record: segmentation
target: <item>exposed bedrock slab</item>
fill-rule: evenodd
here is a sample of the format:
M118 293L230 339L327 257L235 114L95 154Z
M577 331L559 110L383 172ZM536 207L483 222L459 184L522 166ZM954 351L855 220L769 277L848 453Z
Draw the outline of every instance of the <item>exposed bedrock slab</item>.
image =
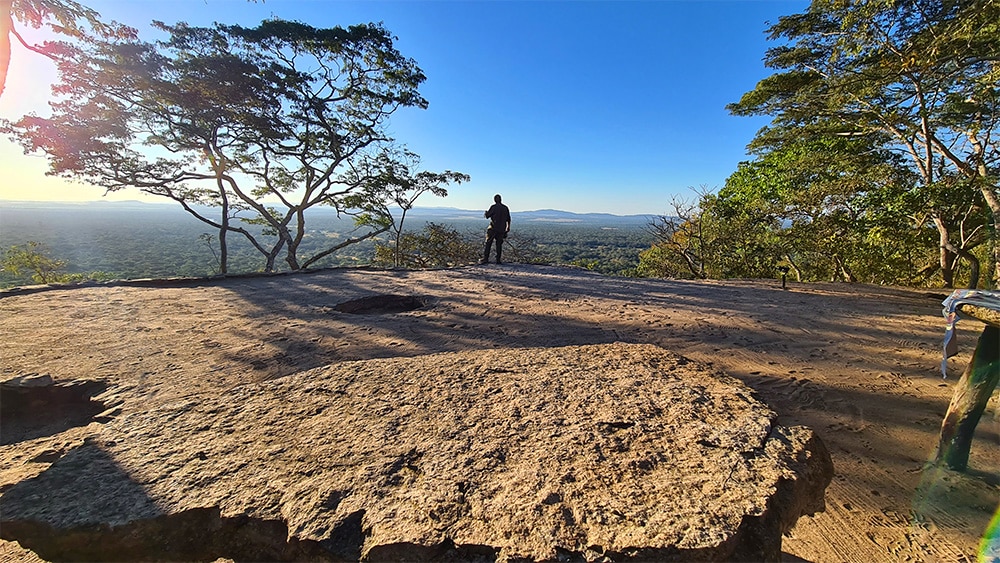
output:
M367 560L420 559L498 561L585 560L777 560L782 536L800 516L824 509L823 493L834 472L827 451L809 428L776 426L775 415L742 384L652 345L615 344L544 349L505 349L340 363L264 383L238 387L220 396L201 396L146 412L130 408L82 446L62 456L36 478L16 484L0 497L0 533L50 559L245 560Z

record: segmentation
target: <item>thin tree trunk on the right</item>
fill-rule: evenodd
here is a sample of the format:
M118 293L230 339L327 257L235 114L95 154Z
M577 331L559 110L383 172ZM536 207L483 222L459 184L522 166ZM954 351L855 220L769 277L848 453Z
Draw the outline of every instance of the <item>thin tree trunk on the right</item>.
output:
M1000 328L987 324L979 339L973 356L959 381L942 425L939 442L935 456L935 463L944 463L948 468L958 471L964 471L967 467L974 431L1000 378Z

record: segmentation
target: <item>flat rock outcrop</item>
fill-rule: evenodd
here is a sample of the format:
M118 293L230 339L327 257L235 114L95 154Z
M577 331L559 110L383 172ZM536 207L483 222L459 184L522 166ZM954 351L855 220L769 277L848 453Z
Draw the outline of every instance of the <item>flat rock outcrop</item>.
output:
M143 411L127 409L107 422L80 446L63 453L40 475L11 486L0 499L0 534L51 560L412 560L483 561L778 560L782 536L801 515L821 510L833 470L828 452L809 428L777 426L774 415L745 385L653 345L615 343L551 348L507 348L338 363L266 382L239 386L219 395L198 395Z

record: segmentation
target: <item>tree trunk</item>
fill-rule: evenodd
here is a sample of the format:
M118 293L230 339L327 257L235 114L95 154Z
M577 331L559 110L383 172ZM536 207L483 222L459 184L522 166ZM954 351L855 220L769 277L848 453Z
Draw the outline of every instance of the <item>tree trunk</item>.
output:
M400 248L403 225L408 207L402 207L402 211L398 227L395 228L395 239L394 262L394 267L399 268L401 263Z
M980 180L979 184L981 193L991 212L992 230L992 255L994 263L993 280L993 287L1000 287L1000 240L997 239L1000 235L1000 184L988 181L990 177L985 157L985 144L975 135L970 133L970 140L977 156L976 163L976 175Z
M953 253L943 246L940 249L940 259L942 280L944 288L953 288L954 286Z
M1000 328L987 324L979 339L973 356L960 379L956 384L956 389L942 424L939 442L935 456L935 463L944 463L948 468L958 471L963 471L967 468L970 449L974 431L1000 378Z
M697 256L686 249L681 249L680 253L687 265L689 270L696 279L706 279L706 275L704 269L703 261L699 261Z
M831 282L836 282L839 277L845 282L850 283L855 283L856 279L853 273L844 261L835 253L832 257L834 264L834 269L833 274L831 277Z
M785 260L789 263L791 270L794 272L797 282L802 282L802 274L800 269L791 257L787 252L784 256Z
M305 221L302 208L295 208L290 211L290 215L294 212L296 233L294 238L287 227L288 219L286 219L279 234L286 239L287 248L285 261L293 272L301 269L297 256L299 246L304 237L304 227Z
M219 189L222 196L222 215L221 226L219 230L219 245L220 249L219 266L219 273L225 276L228 272L228 254L227 233L229 229L229 204L224 189Z
M301 269L297 259L297 244L291 240L287 240L287 248L285 260L291 271L297 271Z
M980 272L981 265L979 259L970 253L965 252L966 258L970 264L970 280L967 289L973 290L977 289L981 273Z
M274 272L274 266L277 254L281 247L282 246L277 246L271 251L265 255L265 261L264 272L269 273Z
M13 31L12 6L13 0L0 0L0 97L2 97L5 87L11 56L11 43L10 36Z
M954 254L947 248L950 246L949 229L940 217L934 217L934 222L939 234L939 252L941 272L943 282L945 288L954 288L954 270L953 272Z
M967 250L949 244L946 249L952 253L952 276L956 270L959 259L963 259L969 263L970 268L969 281L967 289L972 290L977 289L980 276L981 265L979 259Z
M228 274L228 253L227 238L226 240L228 229L228 217L224 217L223 222L223 226L219 231L219 245L220 249L219 266L219 273L223 275ZM224 207L224 212L225 214L228 210Z
M998 187L984 185L981 190L990 208L993 229L992 250L994 264L993 279L993 286L1000 288L1000 198L995 191L1000 191Z
M848 283L856 283L857 279L853 272L847 263L838 257L837 261L839 265L844 281Z

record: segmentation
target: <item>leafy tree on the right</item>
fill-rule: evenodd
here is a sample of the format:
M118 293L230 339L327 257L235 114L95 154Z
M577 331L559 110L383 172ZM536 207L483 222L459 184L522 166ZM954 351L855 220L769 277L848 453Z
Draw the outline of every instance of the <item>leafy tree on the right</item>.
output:
M970 287L977 285L980 267L977 248L986 246L994 287L1000 282L1000 2L993 0L931 0L839 2L815 0L804 13L781 17L769 30L770 38L783 43L767 51L765 65L778 71L727 108L736 115L772 115L773 123L759 131L750 146L757 158L732 176L713 204L741 212L748 207L730 204L740 201L768 202L764 208L777 212L784 227L799 227L784 233L790 238L809 233L812 251L832 258L847 280L854 277L849 267L874 249L884 251L885 260L912 260L907 249L890 247L920 244L921 231L936 230L937 265L944 286L953 287L958 262L968 262ZM898 230L904 218L912 234L902 239L886 232Z

